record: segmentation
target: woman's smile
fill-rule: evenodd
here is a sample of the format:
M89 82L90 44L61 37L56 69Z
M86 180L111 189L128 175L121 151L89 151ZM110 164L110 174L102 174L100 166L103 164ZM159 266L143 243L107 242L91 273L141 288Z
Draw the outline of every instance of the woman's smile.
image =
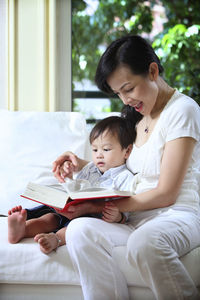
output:
M141 112L143 108L143 103L141 100L138 104L133 106L134 108L137 112Z

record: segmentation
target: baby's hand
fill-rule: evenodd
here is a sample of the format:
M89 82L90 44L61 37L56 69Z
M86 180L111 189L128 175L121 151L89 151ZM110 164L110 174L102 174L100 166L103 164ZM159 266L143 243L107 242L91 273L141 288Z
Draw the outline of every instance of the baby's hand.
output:
M107 222L111 223L113 222L120 223L124 223L121 221L124 221L123 215L119 210L117 206L112 202L106 202L104 207L102 211L103 216L102 219Z

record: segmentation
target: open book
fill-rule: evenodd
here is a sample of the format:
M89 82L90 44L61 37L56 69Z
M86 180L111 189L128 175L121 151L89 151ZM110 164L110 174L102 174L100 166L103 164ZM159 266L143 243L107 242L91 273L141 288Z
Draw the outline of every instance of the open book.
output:
M28 199L60 210L62 212L67 211L68 207L72 204L76 204L82 201L96 200L112 200L114 199L128 197L132 195L131 192L126 191L122 191L110 190L103 188L97 188L99 187L85 189L77 192L67 192L59 189L30 182L27 186L25 192L20 196Z

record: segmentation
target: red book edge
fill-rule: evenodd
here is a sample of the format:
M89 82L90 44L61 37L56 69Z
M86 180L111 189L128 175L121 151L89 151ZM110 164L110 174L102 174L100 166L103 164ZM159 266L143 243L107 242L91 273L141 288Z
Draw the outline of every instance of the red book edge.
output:
M86 198L74 199L67 203L65 205L63 209L60 209L51 205L47 204L42 202L26 196L22 195L19 195L22 197L26 199L31 200L38 203L51 207L55 209L60 212L65 212L67 211L69 206L71 205L75 205L81 203L79 202L95 200L106 201L103 199L107 199L110 198L114 200L114 199L125 198L130 196L114 195L113 195L102 197L98 197Z

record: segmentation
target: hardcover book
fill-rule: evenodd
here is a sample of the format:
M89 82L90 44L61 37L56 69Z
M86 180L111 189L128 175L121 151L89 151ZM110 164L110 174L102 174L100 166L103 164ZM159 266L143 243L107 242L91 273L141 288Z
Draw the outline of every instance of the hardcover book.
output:
M24 193L20 196L25 198L54 208L62 212L67 211L68 207L73 204L74 205L79 203L83 201L105 201L112 200L120 198L128 197L132 195L130 191L122 191L110 190L103 188L98 187L85 189L77 192L69 192L50 186L46 186L30 182L27 186Z

